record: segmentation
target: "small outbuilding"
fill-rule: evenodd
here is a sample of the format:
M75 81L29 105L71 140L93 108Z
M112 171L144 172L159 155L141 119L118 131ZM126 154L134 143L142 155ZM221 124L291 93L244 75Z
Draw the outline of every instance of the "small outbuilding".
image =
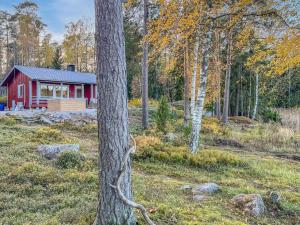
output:
M59 70L46 68L42 68L23 66L16 65L3 80L0 85L7 88L7 107L13 111L17 106L19 109L44 108L48 108L48 102L55 100L61 100L64 102L77 100L84 101L87 105L96 103L97 94L96 79L96 75L92 73L75 72L75 66L68 66L68 70Z

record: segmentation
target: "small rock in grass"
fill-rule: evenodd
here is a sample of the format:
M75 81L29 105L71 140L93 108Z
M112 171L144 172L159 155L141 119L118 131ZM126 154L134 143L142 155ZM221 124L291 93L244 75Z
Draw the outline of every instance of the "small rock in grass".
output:
M281 197L279 193L274 191L271 191L269 195L270 202L274 204L278 204L280 201Z
M207 200L209 197L204 195L194 195L193 197L193 201L198 201L198 202Z
M207 183L200 185L195 188L192 190L193 194L213 194L221 190L221 187L218 185L214 183Z
M236 196L231 200L234 206L239 208L250 215L253 216L257 217L262 215L263 214L265 209L265 205L262 198L260 194L240 194Z
M173 133L169 133L164 136L164 140L167 142L173 142L177 140L178 138L179 137L175 134Z
M67 151L78 151L80 150L80 146L77 144L57 144L53 145L42 145L38 146L38 147L37 151L42 154L45 158L49 159L53 159L57 157L60 153Z
M40 116L40 121L45 124L52 125L53 123L51 120L43 116L41 118Z
M183 185L185 186L181 186L180 189L180 190L184 191L188 191L192 190L192 186L190 185Z

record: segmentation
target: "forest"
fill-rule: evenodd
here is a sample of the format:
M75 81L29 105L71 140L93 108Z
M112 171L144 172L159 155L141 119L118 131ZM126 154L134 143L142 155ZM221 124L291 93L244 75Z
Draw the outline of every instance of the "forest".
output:
M9 11L0 9L0 81L5 79L15 65L66 71L69 65L75 65L77 72L97 74L97 105L79 114L68 112L62 114L32 109L22 112L0 112L0 203L0 224L55 224L132 225L136 224L165 225L169 224L196 225L261 225L300 224L300 36L300 1L294 0L95 0L95 17L86 16L66 24L62 40L55 40L40 14L40 4L27 0L11 6ZM76 145L81 151L61 151L49 159L39 152L40 146ZM0 104L7 104L8 92L5 87L0 88Z

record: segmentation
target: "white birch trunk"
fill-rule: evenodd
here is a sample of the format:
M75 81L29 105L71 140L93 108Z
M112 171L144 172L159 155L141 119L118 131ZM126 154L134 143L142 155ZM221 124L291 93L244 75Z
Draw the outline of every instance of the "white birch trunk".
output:
M191 103L190 108L191 106L191 110L192 120L194 117L195 104L196 94L196 86L197 74L199 53L198 54L199 48L199 37L196 37L196 40L194 50L194 63L192 79L191 88Z
M190 144L190 149L192 153L196 153L199 146L200 138L201 125L203 113L204 104L205 100L206 92L207 76L209 60L209 51L211 43L212 35L212 27L209 27L209 29L206 34L204 38L202 49L202 60L200 68L200 82L199 89L195 106L193 119L192 120L192 130Z
M258 100L259 96L259 89L258 91L259 87L259 78L257 73L256 76L256 82L255 97L255 103L253 112L252 119L256 119L257 113L258 104L259 98Z

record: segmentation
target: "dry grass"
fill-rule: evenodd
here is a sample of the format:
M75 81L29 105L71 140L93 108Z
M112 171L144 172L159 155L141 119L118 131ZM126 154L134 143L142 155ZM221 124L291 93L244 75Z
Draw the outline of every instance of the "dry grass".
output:
M282 119L282 122L284 126L291 128L299 132L300 132L300 108L295 108L291 109L278 109L278 111Z

